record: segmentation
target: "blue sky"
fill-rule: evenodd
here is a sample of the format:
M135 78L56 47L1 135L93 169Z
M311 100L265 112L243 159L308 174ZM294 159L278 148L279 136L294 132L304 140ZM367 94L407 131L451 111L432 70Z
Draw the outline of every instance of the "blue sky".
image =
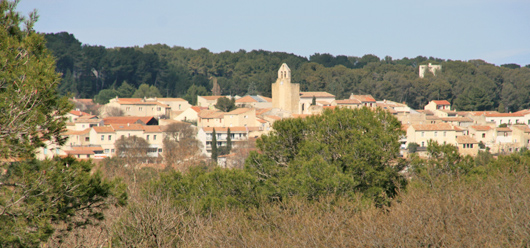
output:
M17 10L25 14L37 8L40 18L34 29L40 32L52 33L64 31L71 33L84 44L112 47L140 46L159 43L196 49L204 47L215 53L226 51L250 50L259 49L292 53L307 57L315 53L329 53L335 55L361 56L371 53L382 58L387 55L396 58L423 56L455 60L481 59L494 64L516 63L522 66L530 64L530 0L441 0L437 1L423 0L336 0L318 1L310 0L259 1L237 0L195 0L189 1L167 0L20 0Z

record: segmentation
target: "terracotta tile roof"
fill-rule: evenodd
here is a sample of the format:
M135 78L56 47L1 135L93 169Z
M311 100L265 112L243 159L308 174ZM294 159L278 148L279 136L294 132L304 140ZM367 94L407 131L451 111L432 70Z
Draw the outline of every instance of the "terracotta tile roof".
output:
M140 121L145 124L149 122L153 119L157 120L152 116L143 117L137 116L120 116L118 117L110 117L104 118L104 125L117 124L127 124L127 123L131 124L135 124L136 122Z
M70 155L88 155L95 154L95 151L104 151L104 149L100 146L82 146L80 147L71 147L72 150L65 150L65 154L66 153Z
M483 114L487 117L522 117L526 114L524 114L520 112L517 112L513 113L489 113Z
M207 110L208 108L206 107L192 106L191 109L198 113L202 111L203 110Z
M160 126L156 125L145 125L147 126L143 126L143 128L144 132L148 133L161 132L163 131L161 130Z
M259 102L251 96L247 95L248 96L245 96L235 101L237 103L246 103Z
M438 105L451 105L449 104L451 103L446 100L433 100L431 101Z
M257 121L261 123L266 123L268 122L260 118L256 118Z
M119 100L118 103L124 105L154 105L166 108L171 108L166 104L165 104L158 102L135 102L123 101Z
M123 101L136 102L140 102L144 99L142 98L119 98L117 99Z
M103 126L105 127L93 127L94 131L97 133L113 133L115 132L113 128L108 126Z
M235 115L245 113L250 111L253 109L247 108L240 108L236 109L227 113L224 114L228 115Z
M463 136L457 136L456 138L456 142L460 144L477 144L480 142L478 142L473 138L472 137L465 135L461 135Z
M69 110L69 113L77 116L85 116L90 115L90 114L80 111L75 110L71 110L70 112Z
M361 104L361 101L360 101L356 99L345 99L343 100L336 100L335 102L340 105L345 104Z
M110 124L110 127L116 131L141 131L145 130L143 128L144 126L140 124Z
M215 129L216 133L226 133L228 129L228 127L202 127L203 131L207 133L209 133L213 132L213 129ZM240 133L249 131L247 127L236 126L238 127L229 127L231 132L232 133L236 132Z
M467 117L441 117L440 119L443 121L449 121L466 122L473 122L473 120L471 118Z
M324 105L324 106L332 104L330 102L326 101L317 101L317 103Z
M79 131L73 130L69 130L61 134L64 135L84 135L89 133L91 129L92 128L87 128L87 129Z
M471 126L471 128L475 129L477 131L488 131L492 129L492 127L488 126Z
M350 99L356 99L362 102L376 102L376 100L370 95L352 95L351 94Z
M500 112L494 111L471 111L468 113L474 116L479 116L489 114L498 113Z
M334 98L335 96L329 93L325 92L300 92L300 97L303 98L312 98L313 96L316 97L321 97L325 98L327 97L331 98L332 97Z
M441 123L437 124L416 124L410 125L417 131L449 131L458 130L453 125L446 123Z
M409 127L409 125L407 124L402 124L402 128L401 128L404 132L405 130L406 132Z
M205 119L222 118L224 117L224 112L222 112L215 110L203 110L198 113L198 115L199 117Z
M272 108L266 108L262 109L256 109L256 115L261 115L272 110Z

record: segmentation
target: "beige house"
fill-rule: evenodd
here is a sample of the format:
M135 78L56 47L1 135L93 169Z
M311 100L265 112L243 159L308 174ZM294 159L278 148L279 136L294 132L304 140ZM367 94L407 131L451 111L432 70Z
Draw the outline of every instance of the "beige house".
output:
M202 145L203 153L204 155L211 156L212 143L213 137L213 131L215 128L216 135L217 147L226 146L227 144L227 135L228 129L230 129L232 145L234 147L238 146L238 142L246 141L249 137L249 128L247 127L203 127L198 130L197 138Z
M335 96L329 93L325 92L300 92L299 113L302 114L311 114L311 111L309 109L312 104L313 100L314 97L315 99L316 105L321 106L331 106L332 104L335 100Z
M362 105L361 101L360 101L356 99L345 99L343 100L335 100L332 104L332 106L336 106L344 108L352 109L356 108L360 108Z
M530 123L530 114L527 109L526 111L521 111L513 113L506 113L490 112L484 113L484 116L486 123L495 123L496 126L503 124L511 125L516 124L524 124L529 125Z
M197 106L202 107L206 107L211 110L215 110L216 109L214 105L218 104L217 103L217 100L222 97L225 97L229 99L232 97L228 96L197 96Z
M224 127L224 112L221 112L217 110L203 110L198 113L197 126L198 127Z
M469 136L465 135L461 136L456 137L456 145L458 148L460 154L465 155L475 156L478 154L479 148L478 142L473 138Z
M84 130L88 128L100 126L102 126L104 125L104 121L103 119L99 119L97 116L91 115L84 115L86 116L82 116L76 119L74 123L74 130L81 131L79 130Z
M173 118L174 119L172 120L193 122L198 120L198 116L200 112L204 110L208 110L208 108L204 107L192 106Z
M223 122L225 127L234 127L238 126L251 127L259 126L259 125L256 119L256 110L253 108L239 108L232 111L225 113L224 114L224 118Z
M495 132L494 127L489 126L485 125L474 125L468 127L468 135L473 138L478 142L482 142L486 147L490 147L490 149L492 148L495 143Z
M417 143L421 147L427 147L429 139L430 140L436 141L441 144L445 143L448 144L456 144L456 137L462 135L462 130L450 124L444 123L438 124L413 124L408 127L407 132L407 147L409 143Z
M180 98L156 98L154 99L160 103L167 105L171 108L171 111L183 111L191 107L191 105L187 100Z
M375 99L370 95L357 95L351 94L349 99L353 99L357 100L361 102L361 106L363 106L371 108L375 108L377 105L377 103Z
M108 116L108 112L115 108L119 109L123 112L125 116L153 116L157 118L164 117L170 117L171 107L166 104L160 103L154 98L144 99L146 98L120 98L116 97L116 98L110 100L105 106L104 117Z

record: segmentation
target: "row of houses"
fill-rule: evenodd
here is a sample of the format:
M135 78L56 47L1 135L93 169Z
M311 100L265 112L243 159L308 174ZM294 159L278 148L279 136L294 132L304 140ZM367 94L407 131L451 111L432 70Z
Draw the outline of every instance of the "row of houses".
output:
M278 72L278 79L272 86L272 98L257 95L240 97L224 96L233 99L238 108L229 112L224 112L215 108L216 103L222 96L197 96L197 106L191 106L186 100L179 98L115 98L103 107L102 118L73 110L67 118L70 122L69 131L64 134L68 139L65 149L50 145L44 155L58 153L71 155L81 158L114 156L115 152L114 143L120 137L139 136L149 141L152 156L159 156L163 151L162 142L164 134L159 122L178 121L192 123L197 127L197 139L202 143L202 155L210 156L214 129L218 146L226 145L229 128L231 138L236 144L272 131L273 122L287 118L301 118L314 114L319 114L326 108L359 108L364 107L385 109L401 121L406 134L401 141L404 154L409 144L415 143L421 148L425 147L430 140L457 146L462 154L476 155L479 149L489 149L494 153L507 153L517 151L529 147L529 140L530 109L513 113L501 113L494 111L457 111L452 108L450 102L445 100L432 100L421 110L413 110L405 104L386 100L378 101L370 95L359 95L351 94L348 99L337 100L334 95L326 92L300 92L299 84L291 83L291 73L287 65L283 64ZM106 115L117 109L123 117L110 117Z

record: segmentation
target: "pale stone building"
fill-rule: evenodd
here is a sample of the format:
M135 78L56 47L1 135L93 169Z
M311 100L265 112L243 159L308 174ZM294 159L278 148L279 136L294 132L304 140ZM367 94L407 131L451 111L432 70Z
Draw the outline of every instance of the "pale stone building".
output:
M429 65L420 65L419 68L419 76L420 78L424 78L425 74L427 71L433 74L434 75L436 75L437 72L441 72L442 68L442 66L440 65L432 65L432 63L427 64Z
M300 114L300 84L291 83L291 71L287 64L283 63L278 71L278 77L275 83L272 84L272 107L282 110L290 112L292 114Z

